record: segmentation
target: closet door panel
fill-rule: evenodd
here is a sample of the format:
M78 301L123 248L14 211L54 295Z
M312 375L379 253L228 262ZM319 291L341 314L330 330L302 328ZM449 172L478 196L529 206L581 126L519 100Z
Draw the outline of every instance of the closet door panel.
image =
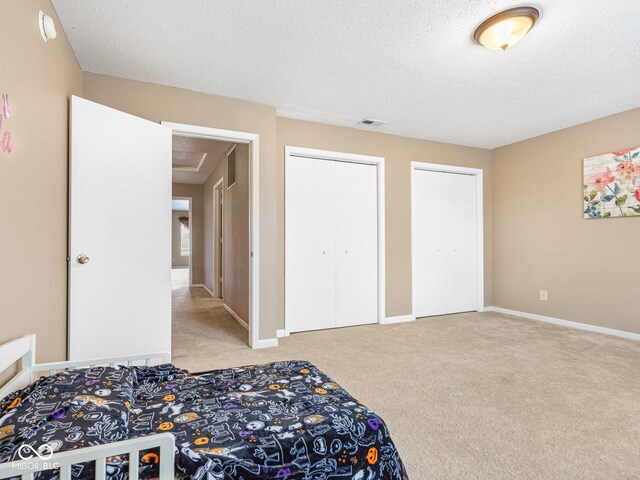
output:
M450 220L447 205L448 199L451 194L448 179L448 174L428 171L416 170L414 174L412 196L412 200L413 282L413 294L414 316L419 317L438 315L447 313L447 278L448 272L447 231Z
M450 190L447 205L449 219L449 238L447 247L449 256L447 282L447 313L453 313L477 310L478 306L477 291L477 251L476 182L475 177L468 175L449 174L449 180L448 185Z
M341 162L330 162L335 164L336 246L336 325L340 327L376 323L378 319L377 262L378 253L377 236L377 168L373 165L369 165Z
M286 191L285 206L286 212L285 243L285 312L288 329L292 332L335 327L335 207L334 203L335 191L333 162L321 161L305 158L292 157L288 159L285 174Z

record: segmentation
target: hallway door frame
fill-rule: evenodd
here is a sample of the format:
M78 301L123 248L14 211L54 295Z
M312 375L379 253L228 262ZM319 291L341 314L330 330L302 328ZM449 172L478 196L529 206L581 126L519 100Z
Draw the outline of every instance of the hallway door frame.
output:
M213 213L214 211L213 220L213 237L216 243L213 249L213 271L216 276L213 286L214 288L213 292L215 297L224 298L224 206L224 176L216 182L213 188Z
M247 144L249 148L249 244L250 248L249 269L249 333L248 343L251 348L262 348L278 346L277 338L260 340L260 333L259 323L259 285L260 274L259 237L259 134L170 122L161 121L162 125L169 127L174 135L228 142L239 144Z

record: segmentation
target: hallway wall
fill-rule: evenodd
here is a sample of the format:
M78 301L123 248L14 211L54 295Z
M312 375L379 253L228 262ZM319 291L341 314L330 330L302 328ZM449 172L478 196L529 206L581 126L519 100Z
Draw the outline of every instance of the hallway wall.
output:
M216 169L204 184L204 216L205 230L204 239L205 285L213 291L215 278L214 261L215 232L213 223L214 215L214 186L220 179L224 177L224 200L223 205L225 222L223 227L224 239L223 243L226 268L223 273L224 281L224 303L248 324L249 314L249 262L250 258L249 237L249 149L247 144L238 144L235 149L236 161L236 184L228 189L227 173L228 163L226 157L221 161Z

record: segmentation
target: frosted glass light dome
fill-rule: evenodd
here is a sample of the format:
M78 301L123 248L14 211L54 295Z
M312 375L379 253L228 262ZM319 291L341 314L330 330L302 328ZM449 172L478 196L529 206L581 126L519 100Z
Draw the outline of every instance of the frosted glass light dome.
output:
M529 32L536 22L539 16L538 10L532 7L517 7L499 13L484 21L476 30L474 34L474 39L480 44L492 50L506 50L517 43Z

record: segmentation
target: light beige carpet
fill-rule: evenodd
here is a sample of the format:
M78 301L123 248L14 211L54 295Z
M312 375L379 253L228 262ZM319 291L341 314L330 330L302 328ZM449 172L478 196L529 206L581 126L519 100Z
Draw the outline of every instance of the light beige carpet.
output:
M221 302L200 289L175 288L174 293L174 364L195 371L288 359L308 359L386 420L412 480L448 479L640 479L640 343L495 314L477 313L420 319L412 323L382 326L376 325L296 334L280 339L280 347L253 351L246 346L247 333L221 306Z

